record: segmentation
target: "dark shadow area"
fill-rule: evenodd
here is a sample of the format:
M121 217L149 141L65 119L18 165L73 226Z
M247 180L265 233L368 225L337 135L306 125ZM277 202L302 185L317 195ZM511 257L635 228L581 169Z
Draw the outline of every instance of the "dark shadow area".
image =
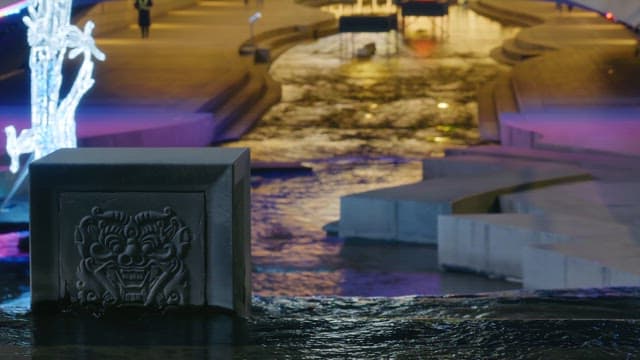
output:
M43 346L79 345L94 346L208 346L214 344L243 344L247 338L247 321L230 315L211 312L199 311L188 312L178 311L161 314L147 314L138 308L129 311L107 312L98 317L93 314L82 314L64 313L48 315L32 315L33 325L33 343L36 347Z

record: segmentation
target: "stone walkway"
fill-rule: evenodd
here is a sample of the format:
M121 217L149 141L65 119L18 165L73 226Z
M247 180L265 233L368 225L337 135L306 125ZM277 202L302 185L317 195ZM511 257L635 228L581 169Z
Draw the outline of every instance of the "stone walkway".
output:
M267 88L265 82L267 64L254 64L252 56L240 56L238 50L242 43L249 38L248 18L259 10L263 17L256 22L254 30L256 37L283 28L290 32L300 28L308 28L331 21L334 17L317 9L295 4L293 0L268 0L257 3L253 0L246 5L240 0L201 1L195 6L171 11L153 21L149 39L141 39L136 25L96 37L97 46L108 55L105 62L96 64L95 72L96 84L81 101L77 116L80 144L95 146L205 146L214 141L219 123L231 121L216 116L213 106L222 106L237 93L241 99L254 95L241 93L245 87L251 91L260 92L255 101L269 91L279 92L279 88ZM29 128L28 79L23 74L3 81L0 85L0 125L14 123L19 128ZM237 103L239 107L251 108L253 104ZM0 151L4 150L4 135L0 139Z

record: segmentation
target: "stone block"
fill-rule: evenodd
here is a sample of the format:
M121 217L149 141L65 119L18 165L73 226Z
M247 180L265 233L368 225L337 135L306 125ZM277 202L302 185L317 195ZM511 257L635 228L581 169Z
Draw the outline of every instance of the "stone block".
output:
M632 286L636 287L640 286L640 275L616 269L611 269L610 276L610 282L609 286Z
M571 288L591 288L608 286L610 283L609 269L596 261L578 257L570 256L566 256L566 276L567 282L566 287Z
M521 168L508 170L493 174L478 174L471 176L449 176L432 178L415 183L343 196L341 200L341 216L339 224L341 237L354 237L431 244L437 244L437 216L444 214L464 214L493 212L497 210L498 196L516 191L566 182L588 179L590 175L578 168L569 166L539 166L534 168Z
M523 252L523 288L528 289L563 289L567 287L566 270L566 258L563 254L553 251L552 245L547 244L545 245L537 245L526 247Z
M571 219L559 217L551 221L527 214L480 214L470 215L440 216L438 226L439 265L448 268L455 268L496 275L501 277L522 278L523 252L527 246L534 244L556 243L570 241L570 236L549 231L550 229L555 231Z
M450 176L467 176L481 174L488 174L506 170L505 162L509 162L509 160L495 158L475 156L451 156L443 158L427 158L422 160L423 180L434 178L438 178Z
M394 202L383 199L379 199L362 196L350 196L341 199L341 208L340 206L341 217L339 225L339 237L386 239L392 239L396 238L397 231L396 216L396 207Z
M437 239L437 219L439 214L447 214L451 213L451 208L446 204L439 203L427 204L422 202L412 201L398 201L396 205L397 209L397 231L396 238L402 241L417 243L435 244Z
M271 49L265 48L256 48L254 54L254 59L255 63L268 63L271 61L270 50Z
M469 270L473 269L477 271L486 268L485 262L487 261L486 250L488 244L487 229L485 225L476 222L470 221L463 217L451 216L438 216L438 262L441 267Z
M522 278L522 254L525 246L538 242L537 232L526 229L511 227L489 226L489 232L488 259L487 263L488 267L487 272L508 277Z
M599 250L596 244L585 242L571 242L569 243L538 245L526 248L523 266L523 279L524 287L530 289L588 288L593 288L615 286L640 286L640 264L637 255L633 253L633 249L613 243L612 248L608 248L606 252Z
M32 310L36 312L56 309L60 306L137 307L153 308L218 307L244 317L249 313L251 297L250 272L250 232L249 153L248 149L192 148L85 148L60 150L30 164L30 229Z

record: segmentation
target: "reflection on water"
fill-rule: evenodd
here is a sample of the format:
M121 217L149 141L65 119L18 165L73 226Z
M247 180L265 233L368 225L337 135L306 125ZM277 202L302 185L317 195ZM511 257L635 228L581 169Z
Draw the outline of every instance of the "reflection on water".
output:
M420 177L420 163L393 158L367 159L363 157L355 157L308 162L314 169L313 176L254 178L252 200L253 240L252 255L254 267L253 286L254 293L261 295L309 296L314 295L375 296L392 296L414 294L472 293L480 291L499 290L518 287L518 285L465 274L439 273L436 263L436 249L429 246L416 246L382 243L345 242L340 239L325 236L321 226L337 218L339 211L339 197L346 194L386 186L405 183L408 179Z
M313 168L313 176L288 176L281 174L253 178L253 291L260 295L310 295L385 296L419 294L467 293L514 288L520 285L463 274L442 274L437 269L436 251L433 247L415 246L346 244L340 239L326 238L321 226L339 218L339 199L341 195L418 181L421 177L421 158L441 155L445 148L473 144L478 141L476 92L478 87L494 78L502 68L487 56L488 51L514 32L460 7L453 7L444 34L437 25L433 34L431 20L413 18L407 21L407 41L399 43L398 55L387 56L387 46L397 46L388 34L362 34L329 36L311 44L296 46L277 59L271 68L271 75L283 85L282 101L270 110L256 128L239 141L228 146L250 146L253 160L262 161L302 161ZM377 54L368 61L341 57L345 46L359 47L369 42L376 42Z
M323 297L296 298L282 297L254 297L252 315L250 320L233 319L219 314L168 314L160 318L142 315L106 317L102 319L70 314L63 314L47 317L34 317L0 312L1 335L0 340L0 358L65 359L92 359L99 358L122 359L325 359L329 358L370 359L385 358L420 359L636 359L640 346L640 294L637 289L620 288L604 290L522 293L455 298L402 297L388 298Z

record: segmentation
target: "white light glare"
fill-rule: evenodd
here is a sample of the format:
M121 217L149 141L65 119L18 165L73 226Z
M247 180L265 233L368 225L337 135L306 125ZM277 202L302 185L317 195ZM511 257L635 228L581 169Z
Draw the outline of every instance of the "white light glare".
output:
M70 23L71 6L72 0L31 0L28 9L29 16L22 18L28 29L28 42L31 48L29 62L31 73L31 128L22 130L17 137L15 127L11 125L5 128L7 139L7 152L11 158L10 170L14 173L19 170L19 155L33 152L36 160L60 148L73 148L77 146L76 133L75 112L81 98L94 84L92 76L94 66L92 56L101 61L105 60L105 55L97 48L91 34L95 24L90 20L86 23L83 31ZM60 100L60 88L62 84L62 65L68 49L69 60L81 55L83 59L74 83L65 98Z
M249 23L252 24L256 22L256 21L262 17L262 14L260 12L256 12L256 13L249 17Z

